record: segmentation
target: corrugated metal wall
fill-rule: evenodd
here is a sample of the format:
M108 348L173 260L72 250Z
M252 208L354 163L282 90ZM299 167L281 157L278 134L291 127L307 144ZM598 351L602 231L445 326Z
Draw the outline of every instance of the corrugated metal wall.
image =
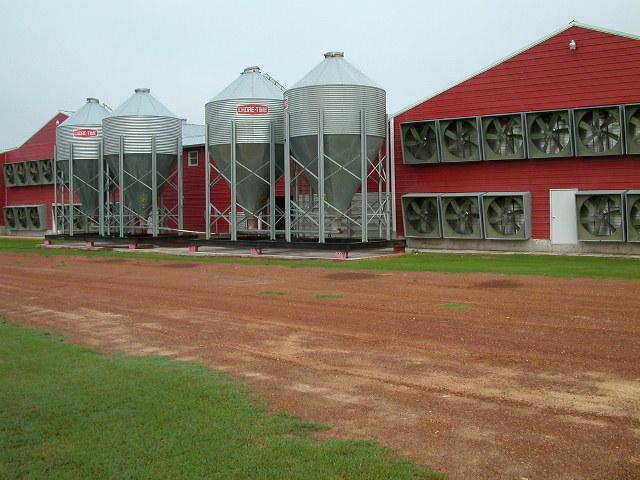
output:
M417 192L510 191L532 191L533 238L548 239L550 234L549 189L560 188L601 189L621 189L640 188L640 157L627 156L533 160L489 161L471 163L407 166L403 164L398 124L405 121L470 116L640 102L640 41L625 37L574 26L486 71L426 101L395 118L396 195L398 208L397 223L398 233L402 234L402 215L399 198L406 193ZM577 49L573 52L568 49L570 39L577 41Z

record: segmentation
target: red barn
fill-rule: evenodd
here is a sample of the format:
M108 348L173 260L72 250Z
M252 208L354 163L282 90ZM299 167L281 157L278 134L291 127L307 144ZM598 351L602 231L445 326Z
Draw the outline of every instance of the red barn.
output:
M409 245L427 248L597 251L638 252L640 236L640 201L636 191L640 188L640 38L573 23L563 29L466 80L393 116L391 123L392 163L395 169L395 223L397 234L407 236Z

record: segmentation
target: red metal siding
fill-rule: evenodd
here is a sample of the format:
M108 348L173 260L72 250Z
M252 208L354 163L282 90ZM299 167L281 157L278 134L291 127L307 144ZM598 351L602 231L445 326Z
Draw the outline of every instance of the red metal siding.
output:
M569 158L536 160L490 161L472 163L407 166L402 163L399 123L407 121L601 105L633 103L640 102L640 41L625 37L579 27L571 27L557 35L478 75L469 79L395 117L396 201L398 206L397 227L399 233L403 234L400 198L403 194L414 192L512 191L528 191L532 192L533 238L544 239L550 238L549 203L549 189L560 188L601 189L621 189L640 188L640 157ZM572 38L577 42L577 49L571 52L567 45Z
M54 157L56 125L69 117L62 113L58 113L20 147L5 153L5 162L7 163L31 160L49 159ZM46 204L50 206L53 202L54 194L54 190L53 185L45 185L41 186L25 186L19 187L3 188L5 205L17 205ZM48 228L52 228L51 208L48 208Z

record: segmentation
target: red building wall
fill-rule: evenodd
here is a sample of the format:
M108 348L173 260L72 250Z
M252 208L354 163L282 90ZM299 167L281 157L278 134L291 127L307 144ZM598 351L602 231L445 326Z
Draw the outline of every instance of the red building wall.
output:
M8 163L32 160L52 159L54 156L54 151L56 139L56 125L69 117L63 113L58 113L20 147L5 153L4 161ZM49 206L53 203L54 191L53 185L36 185L32 186L18 186L6 188L3 187L3 198L5 206L18 205L46 204ZM49 207L48 211L48 229L52 226L51 210Z
M640 189L640 156L623 156L474 162L454 164L448 163L417 166L403 165L399 123L409 121L603 105L640 103L640 41L626 37L576 26L572 27L394 117L395 166L397 217L397 231L403 233L400 197L406 193L423 192L531 191L532 195L533 225L533 238L546 239L550 237L550 213L549 190L557 188L602 189ZM571 52L567 46L571 38L577 42L577 49Z

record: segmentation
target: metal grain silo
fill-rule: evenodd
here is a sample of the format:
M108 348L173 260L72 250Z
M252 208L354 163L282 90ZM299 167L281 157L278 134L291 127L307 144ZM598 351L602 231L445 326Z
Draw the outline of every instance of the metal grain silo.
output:
M320 242L324 241L325 233L338 232L343 228L335 225L347 225L359 228L364 241L367 237L367 199L366 184L371 165L375 163L386 136L386 92L347 61L342 52L330 52L325 54L325 59L285 93L285 102L288 113L287 131L290 151L297 168L301 170L318 198L318 231ZM352 200L360 185L364 185L361 210L357 214L361 217L358 221L350 210ZM325 221L327 212L333 215L334 220Z
M110 112L95 98L87 98L86 103L66 120L56 127L56 155L57 169L62 175L62 179L69 185L71 197L75 193L79 198L84 212L90 216L96 215L99 204L99 191L100 161L102 136L102 121ZM69 174L70 165L73 173Z
M181 151L182 120L170 111L150 94L150 90L146 88L138 88L133 95L103 120L104 148L105 159L116 181L121 197L119 214L121 236L125 229L145 228L147 224L152 227L154 236L158 234L162 206L158 204L159 197L169 182L172 171L182 163L177 161ZM178 174L178 188L181 189L181 178ZM177 197L181 200L181 191Z
M239 77L206 104L205 115L207 137L206 141L208 152L207 177L210 181L211 168L217 171L230 185L231 195L228 219L232 238L236 238L238 224L236 216L237 206L243 210L245 223L243 229L256 231L259 217L266 220L271 236L275 238L275 181L281 176L284 154L284 133L283 96L284 88L269 76L261 72L259 67L252 66L245 69ZM207 221L207 235L211 236L210 222ZM208 182L206 191L210 192L212 185ZM207 211L212 212L211 206L208 201ZM213 210L223 211L224 207Z

